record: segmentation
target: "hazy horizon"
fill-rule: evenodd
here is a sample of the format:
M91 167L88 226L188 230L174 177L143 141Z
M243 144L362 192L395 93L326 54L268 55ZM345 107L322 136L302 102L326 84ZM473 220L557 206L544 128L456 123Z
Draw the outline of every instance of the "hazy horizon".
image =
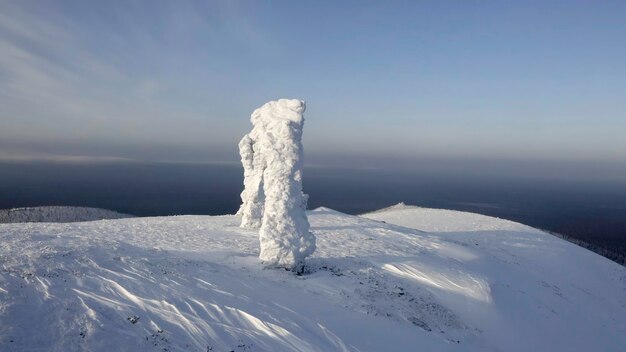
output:
M567 2L506 3L328 2L258 2L230 1L170 3L157 1L124 3L68 1L0 2L0 160L111 160L209 162L236 162L238 141L250 128L249 116L253 110L269 100L288 96L307 100L304 142L307 159L313 164L341 163L380 164L380 160L495 160L611 164L617 169L626 163L626 100L626 48L620 44L626 34L625 3Z
M581 1L517 3L325 1L308 2L194 1L178 2L158 1L112 2L62 0L44 1L0 1L0 176L7 178L0 199L6 207L52 202L90 203L136 208L151 215L190 211L209 213L235 207L242 184L237 143L251 129L250 114L267 101L280 98L306 99L304 136L305 187L315 205L339 206L345 211L372 210L391 202L408 201L504 216L531 224L593 235L623 236L623 191L626 185L626 47L621 43L626 35L626 2L601 3ZM133 189L146 183L145 191L137 193Z
M562 177L570 171L554 166L540 174L530 174L523 165L506 169L495 164L461 165L431 161L400 170L387 167L371 168L350 168L345 165L329 166L305 166L303 184L305 192L310 196L309 209L321 206L352 214L358 214L383 208L399 202L430 208L442 208L473 212L507 219L570 236L622 254L626 254L626 179L599 179L595 177ZM235 213L241 202L239 195L243 188L243 173L240 164L143 163L129 162L26 162L0 163L0 209L48 205L84 206L102 208L143 216L160 216L190 214L222 215Z

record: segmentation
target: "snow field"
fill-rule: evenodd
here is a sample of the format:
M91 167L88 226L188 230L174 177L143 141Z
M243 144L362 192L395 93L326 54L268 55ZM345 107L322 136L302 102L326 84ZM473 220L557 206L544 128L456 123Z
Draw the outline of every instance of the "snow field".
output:
M319 247L307 262L307 272L300 277L287 270L266 269L260 264L257 231L240 228L238 216L188 216L110 220L65 224L0 224L0 351L48 350L57 351L395 351L555 351L621 351L626 344L626 276L624 268L600 256L527 226L474 214L412 207L398 207L358 217L322 208L307 213Z

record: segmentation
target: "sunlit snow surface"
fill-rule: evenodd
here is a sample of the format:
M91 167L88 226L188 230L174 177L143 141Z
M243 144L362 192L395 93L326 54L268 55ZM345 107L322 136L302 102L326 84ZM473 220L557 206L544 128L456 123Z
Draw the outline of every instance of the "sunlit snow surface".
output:
M0 224L0 351L419 351L624 351L626 347L626 269L598 255L521 224L468 213L410 207L396 207L358 217L322 208L308 213L318 248L308 262L309 273L300 277L284 270L264 269L258 262L258 232L238 228L240 220L234 216L189 216L111 220L65 224L40 223Z

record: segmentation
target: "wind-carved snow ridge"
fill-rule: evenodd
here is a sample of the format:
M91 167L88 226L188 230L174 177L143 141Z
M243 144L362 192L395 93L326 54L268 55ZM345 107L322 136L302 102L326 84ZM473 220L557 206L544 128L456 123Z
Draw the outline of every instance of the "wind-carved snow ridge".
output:
M243 137L239 144L239 148L244 172L244 190L241 195L242 204L238 214L242 219L241 226L245 228L260 228L260 259L269 265L289 268L298 271L303 267L304 259L315 251L315 237L309 231L310 226L305 212L308 198L302 191L302 165L303 147L301 142L304 120L305 102L297 99L281 99L269 102L254 111L251 118L253 130Z

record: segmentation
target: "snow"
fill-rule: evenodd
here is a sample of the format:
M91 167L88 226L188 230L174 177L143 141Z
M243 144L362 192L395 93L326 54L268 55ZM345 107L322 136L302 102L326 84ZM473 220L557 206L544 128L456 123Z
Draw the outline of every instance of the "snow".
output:
M234 215L139 218L73 223L0 224L0 351L104 351L550 351L623 351L626 344L626 269L591 252L527 226L495 218L453 211L401 206L362 216L350 216L323 207L307 213L312 229L317 238L317 250L307 261L307 272L299 277L290 271L264 268L259 262L258 231L239 227L240 218Z
M241 194L242 204L237 214L242 217L241 227L248 228L260 228L263 215L265 196L263 192L263 174L262 170L264 166L259 153L254 154L254 141L250 136L250 134L256 134L254 130L249 134L245 135L239 143L239 147L242 165L244 169L244 189Z
M8 209L0 209L0 223L42 222L72 222L89 221L107 219L117 219L133 217L132 215L124 214L104 209L85 207L63 206L42 206L38 207L31 207Z
M304 259L315 251L315 238L309 231L310 226L306 216L307 197L302 193L302 162L303 154L302 139L305 105L304 101L293 99L281 99L269 102L254 111L251 118L254 127L252 131L243 137L239 144L241 158L244 169L244 190L241 195L242 204L238 214L242 216L241 226L245 228L260 228L259 234L260 244L260 258L268 265L300 270L304 264Z

